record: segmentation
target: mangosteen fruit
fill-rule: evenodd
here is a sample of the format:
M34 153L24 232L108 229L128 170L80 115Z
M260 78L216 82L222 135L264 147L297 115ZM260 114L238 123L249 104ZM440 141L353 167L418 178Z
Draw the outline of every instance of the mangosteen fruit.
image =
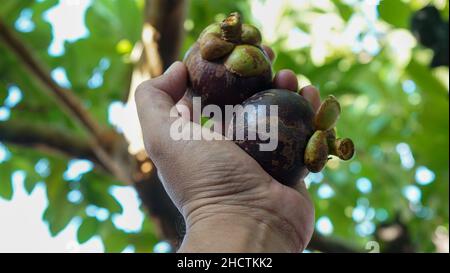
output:
M316 114L311 105L304 97L293 91L277 89L271 89L256 94L242 103L244 109L248 106L258 109L267 109L263 112L259 110L253 111L244 111L235 115L232 121L234 142L251 156L273 177L280 182L288 186L293 186L299 181L303 180L309 172L320 172L328 161L330 154L345 160L352 159L354 152L354 145L350 139L338 139L334 129L341 110L338 101L332 95L325 99ZM260 145L268 142L267 138L261 139L259 126L263 125L266 130L276 118L278 133L277 138L278 144L273 151L262 151ZM271 105L277 105L278 111L276 116L268 110ZM236 133L240 130L244 132L244 139L236 138ZM256 138L249 138L252 134L251 130L257 130Z
M248 24L242 24L240 13L233 13L220 23L210 25L201 33L196 43L189 49L184 60L189 74L189 95L201 97L203 106L213 104L223 108L226 105L237 105L256 93L271 88L272 78L272 72L271 63L267 55L261 46L261 34L257 28Z

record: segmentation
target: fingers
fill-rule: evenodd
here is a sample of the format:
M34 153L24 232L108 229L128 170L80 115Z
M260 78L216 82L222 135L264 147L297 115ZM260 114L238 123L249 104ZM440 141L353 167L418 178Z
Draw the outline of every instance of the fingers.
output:
M181 62L176 62L160 77L142 83L137 89L135 97L139 118L146 146L150 150L162 149L164 142L170 145L170 127L175 117L170 117L170 113L176 102L181 99L185 92L187 83L187 72L185 67Z
M274 84L275 88L291 90L292 91L297 92L298 88L298 81L296 75L290 70L280 70L276 75L274 79ZM321 103L319 91L315 87L310 85L302 88L299 93L304 97L312 104L314 111L317 111Z
M300 91L300 94L304 97L310 102L313 107L314 111L317 112L318 108L319 108L321 103L320 98L319 91L315 87L310 85L310 86L303 87Z
M182 98L177 102L176 106L182 117L189 121L192 121L193 106L192 101L192 94L189 94L189 92L186 92ZM187 113L183 113L183 111L187 111Z
M295 74L290 70L281 70L275 75L273 83L275 88L291 90L292 91L297 92L299 86L297 78ZM306 86L300 90L300 94L303 96L312 104L314 111L317 111L321 103L319 91L313 86ZM271 48L262 44L263 49L271 61L272 63L275 58L275 54Z
M275 88L291 90L292 91L297 92L299 86L297 78L294 72L290 70L281 70L275 75L273 83ZM314 111L317 111L321 103L319 91L313 86L306 86L300 90L300 94L303 96L312 104ZM263 49L271 61L272 63L275 58L275 54L271 48L262 44Z
M294 73L290 70L280 70L276 75L274 79L274 84L275 88L291 90L292 91L297 92L298 88L298 82L297 78ZM299 92L305 98L312 104L314 111L317 111L320 106L321 102L320 95L319 91L315 87L310 85L302 88Z
M270 47L263 45L262 44L262 48L266 54L269 58L271 62L274 62L275 57L275 53L274 52Z
M291 90L292 91L297 92L298 88L298 81L296 75L290 70L280 70L276 75L274 79L274 84L275 88Z
M170 96L174 102L178 101L182 98L185 93L187 84L187 70L185 66L182 62L175 62L168 68L162 76L155 78L143 83L143 87L149 85L154 88L162 90Z

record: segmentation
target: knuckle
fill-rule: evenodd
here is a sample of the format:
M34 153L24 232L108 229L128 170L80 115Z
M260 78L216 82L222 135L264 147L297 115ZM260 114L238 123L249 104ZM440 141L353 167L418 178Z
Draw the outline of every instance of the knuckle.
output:
M141 83L140 83L136 89L135 94L135 99L138 100L143 99L146 94L148 94L148 93L150 89L150 85L149 81L145 81Z

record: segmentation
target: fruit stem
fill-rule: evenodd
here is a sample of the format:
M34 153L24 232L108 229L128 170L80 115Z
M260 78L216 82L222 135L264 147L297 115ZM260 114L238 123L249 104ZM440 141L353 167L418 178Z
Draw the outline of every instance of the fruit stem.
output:
M242 31L242 23L240 14L236 12L234 12L229 15L220 25L222 34L222 38L223 40L235 43L240 43L241 39Z
M333 142L328 142L329 146L329 152L330 154L338 157L343 160L350 160L353 156L355 151L354 148L353 140L346 138L342 139L337 139Z

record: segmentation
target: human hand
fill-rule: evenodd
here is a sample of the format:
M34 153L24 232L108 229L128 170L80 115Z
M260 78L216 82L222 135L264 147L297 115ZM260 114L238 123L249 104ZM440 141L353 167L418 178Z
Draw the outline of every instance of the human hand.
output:
M143 83L138 87L135 98L147 152L156 165L166 190L173 201L184 217L186 224L186 235L179 251L184 252L298 252L303 250L308 244L313 232L314 218L314 209L303 182L299 181L297 189L290 188L281 184L264 171L256 161L231 141L223 140L208 141L202 140L184 140L174 141L170 136L171 123L177 118L170 117L170 111L177 104L189 106L190 103L185 95L188 77L185 65L177 61L161 76ZM283 69L274 78L274 87L297 91L298 83L294 73ZM301 93L317 109L320 104L320 98L316 89L310 86L302 89ZM187 120L185 126L193 126L195 130L208 130ZM269 56L274 57L270 50L265 49Z

